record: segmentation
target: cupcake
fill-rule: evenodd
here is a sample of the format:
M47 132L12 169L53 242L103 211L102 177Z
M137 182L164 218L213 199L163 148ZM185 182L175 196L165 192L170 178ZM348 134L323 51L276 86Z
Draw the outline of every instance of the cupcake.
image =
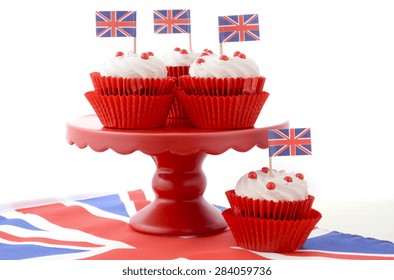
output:
M167 77L175 77L177 86L179 85L178 77L189 74L189 69L191 64L199 57L201 53L196 52L184 49L178 47L173 50L167 53L162 57L162 59L166 66L167 72ZM168 117L171 118L188 118L187 114L184 108L176 96L171 107Z
M105 62L101 72L95 72L90 74L94 87L94 91L86 92L85 96L93 108L104 127L113 128L133 129L138 128L154 128L164 126L169 110L175 96L175 82L173 78L167 77L167 71L164 63L150 52L139 55L132 53L125 55L121 52L117 52L115 56Z
M238 245L251 250L274 252L287 252L299 249L305 242L310 233L321 218L321 214L312 208L314 197L308 193L308 185L301 173L296 173L276 170L265 167L260 170L250 172L241 177L236 184L235 189L227 191L226 195L230 204L230 208L224 211L223 215Z
M219 129L235 129L252 127L257 119L263 106L268 98L269 94L262 90L266 79L260 75L259 68L255 62L238 51L231 57L225 55L219 56L206 52L191 64L189 72L189 76L183 76L179 78L180 84L183 90L179 97L187 112L193 125L200 128Z
M307 219L293 220L286 220L264 219L251 217L235 216L232 211L232 209L226 209L222 213L238 246L250 250L264 252L274 252L278 253L291 252L299 249L303 246L309 235L322 216L318 211L312 209L310 214Z
M313 196L308 194L308 185L302 173L287 172L283 170L279 171L265 167L260 170L252 171L240 178L237 183L234 190L230 190L225 192L231 207L236 215L253 217L257 218L280 219L303 219L309 215L314 200Z
M167 72L167 76L177 78L184 75L188 75L190 66L198 57L200 57L201 53L180 48L176 47L173 51L167 52L162 58L162 60L166 66Z

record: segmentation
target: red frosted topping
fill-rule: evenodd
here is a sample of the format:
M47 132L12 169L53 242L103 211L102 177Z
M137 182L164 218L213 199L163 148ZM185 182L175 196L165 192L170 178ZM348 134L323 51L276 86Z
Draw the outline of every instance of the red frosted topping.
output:
M273 182L268 182L266 186L267 189L270 190L274 190L276 188L276 184Z
M242 53L239 51L235 51L237 52L234 52L233 56L236 57L240 54Z
M222 55L221 57L220 55L220 60L224 60L225 61L229 60L228 56L224 55Z
M149 58L149 54L147 53L142 53L140 57L142 58L140 59L148 60Z
M201 58L198 58L196 61L197 64L205 63L205 60Z
M180 51L182 50L178 47L174 48L174 51Z
M205 52L209 54L213 54L213 52L212 51L208 49L204 49L204 53Z
M146 53L150 56L154 56L154 53L150 51Z
M183 49L179 52L182 54L188 54L188 51L185 49Z
M269 168L268 167L264 167L260 170L264 173L268 173L269 172Z
M211 55L207 52L203 52L202 51L201 56L208 56Z
M284 177L284 180L290 183L291 182L293 181L292 177L288 176Z
M297 173L295 176L301 180L305 179L304 178L304 175L301 173Z
M241 53L237 55L239 56L238 57L242 59L246 59L246 55Z
M116 54L116 57L124 56L124 53L120 51L119 50Z
M252 179L256 179L257 177L257 173L253 171L252 171L248 173L248 178Z

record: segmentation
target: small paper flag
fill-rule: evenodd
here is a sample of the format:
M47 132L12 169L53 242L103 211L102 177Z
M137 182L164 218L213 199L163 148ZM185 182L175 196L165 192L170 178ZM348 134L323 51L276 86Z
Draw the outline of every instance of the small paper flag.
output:
M96 11L96 37L136 37L136 11Z
M269 157L280 156L289 156L308 155L312 155L311 138L311 132L310 128L292 128L290 129L273 129L268 131L268 139L269 153Z
M154 33L162 34L191 33L190 10L154 10Z
M219 16L219 39L220 43L231 42L249 41L253 41L260 40L258 14L248 14L246 15L239 15L223 16Z

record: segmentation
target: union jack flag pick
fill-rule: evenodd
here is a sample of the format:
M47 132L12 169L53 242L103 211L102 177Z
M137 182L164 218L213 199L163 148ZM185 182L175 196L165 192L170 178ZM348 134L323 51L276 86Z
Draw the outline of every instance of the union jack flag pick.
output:
M268 131L268 139L269 153L269 157L278 156L289 156L308 155L312 155L311 142L311 132L310 128L293 128L291 129L272 129Z
M96 11L96 37L136 37L136 11Z
M219 16L219 39L220 43L231 42L249 41L253 41L260 40L258 14L248 14L246 15L239 15L223 16Z
M190 10L154 10L154 33L161 34L168 34L191 33Z

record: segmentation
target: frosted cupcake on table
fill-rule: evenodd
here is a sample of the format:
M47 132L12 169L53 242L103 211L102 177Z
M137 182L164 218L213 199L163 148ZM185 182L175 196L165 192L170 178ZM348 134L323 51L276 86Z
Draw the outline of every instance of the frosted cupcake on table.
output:
M117 52L116 54L105 61L100 72L94 72L90 74L93 84L95 90L84 94L95 111L103 126L111 128L125 128L129 129L138 128L152 128L164 126L169 110L175 96L175 82L173 78L167 76L167 71L164 63L151 52L145 52L140 54L136 54L131 52L126 55L122 52Z
M223 212L223 216L228 224L233 235L238 245L252 250L263 251L278 252L293 251L298 249L303 245L310 233L321 218L321 214L312 208L314 197L308 193L308 186L303 174L284 171L271 170L264 166L261 170L252 171L242 176L236 184L235 189L227 191L226 194L231 207Z
M260 170L252 171L242 176L238 181L234 190L226 192L228 198L231 206L235 214L246 216L253 216L259 218L286 219L302 219L309 215L314 199L314 197L308 193L308 185L302 173L288 172L284 170L278 171L274 169L270 170L268 167L264 167Z
M255 61L240 52L235 52L233 56L222 55L220 56L216 55L211 52L205 52L190 65L189 76L183 76L179 78L180 84L184 90L180 97L181 101L185 108L194 126L202 128L225 129L235 129L252 127L257 119L263 106L269 95L267 92L263 91L265 81L265 77L261 76L258 66Z

